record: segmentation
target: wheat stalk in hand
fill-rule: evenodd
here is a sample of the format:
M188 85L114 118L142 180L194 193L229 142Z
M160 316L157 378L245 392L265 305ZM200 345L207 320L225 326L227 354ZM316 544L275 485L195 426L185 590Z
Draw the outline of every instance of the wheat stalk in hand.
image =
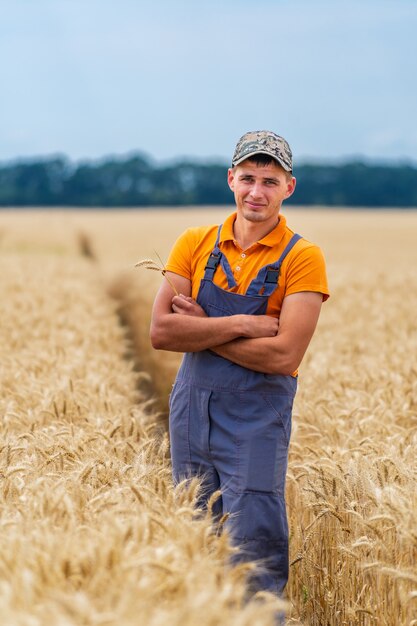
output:
M135 267L143 267L147 269L160 272L166 279L177 296L179 294L175 286L166 274L166 269L164 264L162 260L157 252L154 253L158 256L159 263L158 263L152 259L143 259L139 261L135 264Z

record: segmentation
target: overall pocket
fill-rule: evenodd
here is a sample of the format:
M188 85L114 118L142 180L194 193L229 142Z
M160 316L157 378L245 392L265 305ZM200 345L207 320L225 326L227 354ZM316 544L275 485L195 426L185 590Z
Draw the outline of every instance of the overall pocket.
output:
M243 393L241 397L241 415L237 423L239 487L242 492L251 491L269 493L280 493L284 491L288 457L288 449L291 427L292 396L284 395L271 396L260 393Z
M283 430L285 434L285 440L287 447L289 444L291 434L292 418L292 410L294 399L294 397L289 395L261 394L268 409L272 411Z
M181 382L176 382L173 387L169 400L169 428L171 455L174 481L178 482L188 474L191 463L190 442L190 386Z

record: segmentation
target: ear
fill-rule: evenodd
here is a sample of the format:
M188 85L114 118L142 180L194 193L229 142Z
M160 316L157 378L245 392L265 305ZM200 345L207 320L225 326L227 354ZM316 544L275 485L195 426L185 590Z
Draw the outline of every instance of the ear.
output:
M287 182L287 189L285 197L286 198L290 197L294 192L296 185L296 178L294 177L292 177L290 181Z
M234 183L235 173L233 168L229 168L228 170L227 179L228 184L230 189L233 191L234 191Z

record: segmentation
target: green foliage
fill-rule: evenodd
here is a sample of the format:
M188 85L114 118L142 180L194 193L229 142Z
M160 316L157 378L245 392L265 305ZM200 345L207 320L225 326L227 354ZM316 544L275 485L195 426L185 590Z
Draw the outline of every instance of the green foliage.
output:
M226 181L227 164L181 161L167 165L156 165L144 154L137 154L122 158L110 158L96 162L72 164L64 157L22 161L0 165L0 207L57 206L111 207L123 207L206 205L232 204L233 198ZM406 164L369 164L357 161L336 165L303 164L296 169L297 185L295 194L286 202L298 205L317 205L363 207L417 207L417 167Z
M298 168L296 193L290 201L294 204L313 205L380 207L417 207L417 168L407 165L388 165L366 164L362 162L352 162L339 165L304 165Z

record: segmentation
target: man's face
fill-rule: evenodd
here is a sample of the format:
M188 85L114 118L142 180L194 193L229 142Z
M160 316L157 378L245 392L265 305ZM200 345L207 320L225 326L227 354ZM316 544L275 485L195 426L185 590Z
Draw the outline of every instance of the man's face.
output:
M296 180L287 176L284 170L275 162L265 165L259 165L246 159L234 168L228 170L228 182L230 189L234 192L238 215L251 222L266 223L270 222L272 227L275 225L282 202L292 194L295 188Z

